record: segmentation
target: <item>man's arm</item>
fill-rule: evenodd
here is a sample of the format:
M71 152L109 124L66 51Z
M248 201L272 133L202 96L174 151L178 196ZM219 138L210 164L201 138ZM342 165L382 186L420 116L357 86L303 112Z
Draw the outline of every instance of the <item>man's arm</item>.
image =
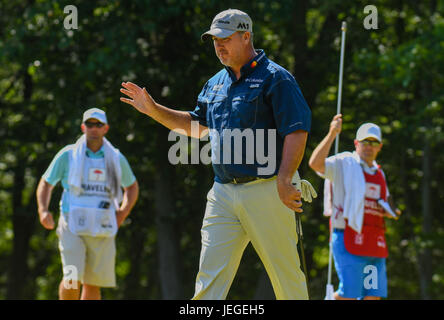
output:
M118 227L119 227L130 213L136 202L138 198L139 190L139 186L137 181L136 180L133 184L125 188L124 189L123 200L121 205L119 209L117 210L116 215L117 223Z
M49 230L53 229L55 225L54 220L52 215L49 211L49 207L52 191L54 187L42 178L41 177L36 193L38 209L39 219L43 227Z
M328 156L332 145L338 133L340 133L342 125L342 116L342 114L335 115L330 125L330 128L328 133L318 146L316 147L311 156L309 162L309 166L314 170L322 174L326 173L325 172L325 160Z
M277 178L277 186L280 199L290 209L297 212L302 212L301 192L296 189L292 184L292 179L302 160L304 154L308 133L302 130L297 130L285 136L282 155L282 159Z
M206 127L199 124L195 133L191 129L192 117L188 112L171 109L156 103L146 90L145 88L141 88L135 84L130 82L123 82L120 91L131 99L120 97L121 101L131 105L139 111L149 116L169 129L174 130L180 129L185 131L187 135L198 139L207 133Z

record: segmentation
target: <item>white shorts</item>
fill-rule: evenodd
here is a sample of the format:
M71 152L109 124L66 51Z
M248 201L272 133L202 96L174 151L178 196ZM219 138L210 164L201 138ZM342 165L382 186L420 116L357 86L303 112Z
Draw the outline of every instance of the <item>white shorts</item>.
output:
M74 234L69 230L68 225L62 213L61 214L56 232L59 239L59 247L64 273L64 280L77 280L84 284L92 285L100 287L116 287L115 266L116 249L115 242L115 237L106 237L79 236Z

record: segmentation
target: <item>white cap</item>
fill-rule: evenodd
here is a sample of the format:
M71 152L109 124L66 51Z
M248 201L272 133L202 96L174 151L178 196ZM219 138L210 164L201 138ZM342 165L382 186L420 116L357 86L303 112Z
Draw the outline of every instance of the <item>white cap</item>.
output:
M101 122L107 124L107 119L106 114L103 110L96 108L93 108L86 110L83 115L83 119L82 122L84 122L92 118L96 119Z
M248 31L252 33L252 21L250 17L245 12L235 9L228 9L217 14L214 18L211 25L210 30L201 35L201 39L204 40L211 36L215 36L219 38L225 38L231 35L237 31Z
M361 141L368 138L374 138L378 140L380 142L382 142L382 137L380 127L373 123L363 123L365 124L361 125L357 131L356 136L357 141Z

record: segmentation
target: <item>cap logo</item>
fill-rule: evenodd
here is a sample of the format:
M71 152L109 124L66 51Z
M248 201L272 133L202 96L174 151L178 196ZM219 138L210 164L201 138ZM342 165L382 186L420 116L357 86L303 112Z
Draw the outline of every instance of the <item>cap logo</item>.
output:
M225 38L229 37L237 31L241 31L243 32L248 31L252 32L253 27L253 23L250 17L246 13L236 9L229 9L218 13L213 19L209 30L201 35L202 42L211 37Z

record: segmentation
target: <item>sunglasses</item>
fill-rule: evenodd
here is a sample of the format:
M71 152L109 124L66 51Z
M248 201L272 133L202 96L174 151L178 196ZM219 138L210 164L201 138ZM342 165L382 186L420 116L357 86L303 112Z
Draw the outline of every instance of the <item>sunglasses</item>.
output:
M91 128L95 127L100 128L104 126L106 124L99 122L91 122L87 121L83 123L85 124L87 128Z
M376 147L380 145L380 142L378 141L364 140L359 142L364 146L369 146L369 145L373 147Z

